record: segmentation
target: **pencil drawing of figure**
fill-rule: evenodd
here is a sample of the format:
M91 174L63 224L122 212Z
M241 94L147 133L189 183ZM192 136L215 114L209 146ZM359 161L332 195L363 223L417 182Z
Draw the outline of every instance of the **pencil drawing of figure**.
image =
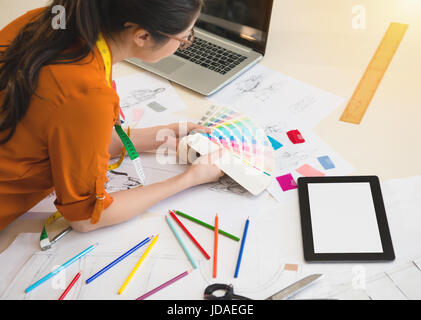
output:
M254 98L263 102L267 101L273 97L273 95L277 93L282 86L282 83L280 82L276 83L274 83L268 86L256 91L254 97L256 97Z
M286 134L287 132L287 130L282 128L287 126L283 124L275 124L273 125L269 125L264 127L265 134L268 135L279 135Z
M211 184L209 188L214 191L221 192L226 192L233 193L238 195L247 196L251 196L251 194L244 188L231 178L226 175L220 179L217 183Z
M143 102L150 100L157 99L158 95L166 91L166 89L164 88L159 88L155 90L148 90L150 89L142 90L137 90L130 92L130 94L124 97L122 97L120 102L121 108L125 109L138 105Z
M138 178L129 176L127 173L122 172L118 172L113 170L108 172L107 173L108 182L106 184L106 191L109 193L117 192L131 189L139 187L142 185L140 180Z
M254 75L238 83L236 86L237 91L241 94L248 94L252 95L254 99L264 102L268 100L275 94L279 91L283 84L282 82L277 82L263 87L263 83L265 79L265 75L261 74L259 75Z
M309 110L313 104L314 105L317 101L317 100L315 97L311 96L307 96L305 97L296 103L290 106L289 109L292 113L298 114L299 113L303 113Z
M263 81L264 75L252 75L252 76L238 83L237 82L236 89L241 93L247 93L256 92L256 91L261 85Z
M292 152L286 151L279 153L276 157L277 167L281 169L293 168L297 168L302 162L309 159L313 157L313 154L318 151L317 150L314 150L310 151L304 151Z

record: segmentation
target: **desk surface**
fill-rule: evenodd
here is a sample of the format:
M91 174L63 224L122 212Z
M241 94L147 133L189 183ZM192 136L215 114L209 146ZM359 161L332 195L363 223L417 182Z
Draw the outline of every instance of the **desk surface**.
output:
M419 54L421 50L421 3L417 0L361 0L357 2L353 0L323 0L319 1L307 0L276 0L270 33L267 54L262 62L265 66L330 92L348 99L353 93L390 22L409 23L410 27L361 125L357 126L345 124L339 121L345 105L323 120L315 129L316 133L356 168L356 174L377 174L381 179L404 178L421 174L421 149L416 147L421 136L421 127L418 119L421 115L420 103L421 99L420 81L421 65ZM48 1L42 0L0 0L0 8L8 8L0 11L0 28L28 10L44 5ZM36 220L18 220L0 233L0 252L4 251L13 241L19 233L32 232L40 232L44 221ZM188 107L187 113L198 118L209 105L208 101L201 96L178 85L174 85L178 93ZM354 17L353 8L358 4L366 9L366 29L354 29L352 23ZM115 66L114 74L115 78L126 76L140 70L125 63Z

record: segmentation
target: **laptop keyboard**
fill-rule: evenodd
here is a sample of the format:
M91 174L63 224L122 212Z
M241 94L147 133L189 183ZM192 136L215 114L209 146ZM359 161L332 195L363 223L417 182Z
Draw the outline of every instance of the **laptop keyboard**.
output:
M206 41L196 37L192 45L183 51L179 50L174 54L208 69L224 75L233 69L248 58L246 57Z

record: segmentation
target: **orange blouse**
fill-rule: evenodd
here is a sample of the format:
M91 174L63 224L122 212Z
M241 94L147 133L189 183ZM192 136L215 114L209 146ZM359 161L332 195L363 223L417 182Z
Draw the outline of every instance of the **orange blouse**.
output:
M58 65L50 65L42 68L36 93L32 98L27 114L18 125L16 132L12 139L4 145L0 145L0 230L28 211L55 190L57 198L54 205L68 221L92 220L97 221L100 216L92 217L97 199L102 197L104 206L99 208L106 209L114 200L105 192L106 174L110 156L108 151L111 140L113 128L119 117L119 98L115 91L109 87L106 80L104 63L99 51L95 49L89 56L77 63ZM0 31L0 45L9 45L21 29L43 9L38 9L29 12L16 20ZM4 92L0 92L0 108L4 97ZM0 132L0 138L5 137L6 132Z

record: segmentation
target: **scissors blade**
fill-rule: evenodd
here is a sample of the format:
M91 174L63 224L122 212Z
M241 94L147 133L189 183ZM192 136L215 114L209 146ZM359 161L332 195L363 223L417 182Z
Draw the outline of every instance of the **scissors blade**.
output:
M290 297L299 291L307 287L322 276L322 274L314 274L302 279L295 283L284 289L272 296L267 299L268 300L282 300L286 299Z

